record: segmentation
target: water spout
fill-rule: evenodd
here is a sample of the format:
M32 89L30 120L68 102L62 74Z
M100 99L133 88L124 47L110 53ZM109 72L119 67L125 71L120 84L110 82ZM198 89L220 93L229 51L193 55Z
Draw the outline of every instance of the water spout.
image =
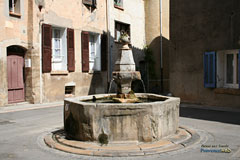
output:
M108 93L110 93L112 85L112 82L114 82L114 80L113 78L110 82Z
M141 78L140 80L141 80L144 91L145 94L146 92L146 90L144 82Z

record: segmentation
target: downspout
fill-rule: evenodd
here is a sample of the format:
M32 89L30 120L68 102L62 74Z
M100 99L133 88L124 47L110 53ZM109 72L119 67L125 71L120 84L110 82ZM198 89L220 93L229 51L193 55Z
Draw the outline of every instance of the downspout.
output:
M159 0L159 4L160 16L159 14L160 20L160 77L161 75L160 79L161 77L160 81L160 85L161 89L160 90L162 94L164 90L163 89L163 61L162 46L162 0Z
M39 55L40 59L39 57L40 63L40 74L39 72L40 76L40 103L43 103L43 85L42 70L42 33L41 35L42 31L42 29L41 25L42 27L42 22L44 21L43 17L43 13L41 13L41 8L40 10L40 14L39 12L40 17L38 18L40 18L39 23L39 51L40 51Z
M39 50L40 52L39 57L40 55L39 61L40 59L40 103L44 102L43 101L43 88L42 85L43 87L42 83L43 84L42 80L43 82L42 75L42 49L41 44L42 46L41 38L42 40L41 33L41 21L40 19L39 26L39 45L40 49Z
M106 3L106 11L107 27L108 43L107 48L108 46L108 82L110 82L112 78L112 55L111 44L111 40L110 25L110 4L109 0L107 0Z

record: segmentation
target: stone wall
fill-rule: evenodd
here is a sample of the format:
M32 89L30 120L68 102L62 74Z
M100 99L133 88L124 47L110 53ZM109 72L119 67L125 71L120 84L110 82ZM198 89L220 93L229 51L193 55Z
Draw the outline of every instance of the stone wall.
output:
M240 10L239 8L240 2L236 0L225 1L221 0L212 0L210 1L206 0L196 1L186 0L182 1L176 0L172 0L170 9L171 11L171 18L170 38L171 42L170 49L170 90L174 96L180 96L183 102L186 102L202 104L219 106L236 107L240 107L240 101L239 94L219 92L215 89L204 88L203 52L212 51L232 49L239 49L240 47L238 42L240 33L239 26Z

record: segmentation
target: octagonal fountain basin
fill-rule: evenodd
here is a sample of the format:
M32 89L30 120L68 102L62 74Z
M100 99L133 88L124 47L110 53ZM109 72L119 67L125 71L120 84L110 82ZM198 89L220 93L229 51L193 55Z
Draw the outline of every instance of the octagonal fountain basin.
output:
M100 143L131 141L136 142L151 142L159 140L169 135L175 134L179 126L179 110L180 100L179 98L169 97L153 94L137 93L136 96L140 101L133 103L114 103L111 99L117 95L111 94L102 94L70 98L66 98L64 101L64 129L68 138L81 141L100 141Z

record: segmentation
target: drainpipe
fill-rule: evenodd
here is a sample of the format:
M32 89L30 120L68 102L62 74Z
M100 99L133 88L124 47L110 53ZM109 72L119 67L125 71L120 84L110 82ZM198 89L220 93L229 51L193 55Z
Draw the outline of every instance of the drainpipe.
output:
M110 82L112 78L112 57L111 42L110 24L111 26L110 22L111 23L110 19L111 21L110 17L111 13L110 15L110 5L111 5L109 0L107 0L106 3L106 12L107 26L108 42L108 61L109 59L108 66L108 82Z
M161 75L160 79L161 77L160 85L161 89L160 90L162 94L163 92L163 62L162 47L162 0L159 0L159 4L160 16L159 14L160 20L160 75L161 73L160 77Z
M41 81L43 81L42 76L42 49L41 44L42 46L41 37L42 39L41 34L41 20L39 23L39 44L40 50L39 48L40 54L39 53L40 59L39 57L40 61L40 103L44 102L43 101L43 97L42 99L43 95L43 87L42 89L43 84L42 86L43 82Z
M40 103L43 103L43 86L42 71L42 34L41 34L42 32L41 28L42 23L44 20L41 13L40 13L39 29L39 51L40 51L39 55L40 59L39 57L40 65L40 74L39 72L40 76ZM41 12L41 10L39 11Z

